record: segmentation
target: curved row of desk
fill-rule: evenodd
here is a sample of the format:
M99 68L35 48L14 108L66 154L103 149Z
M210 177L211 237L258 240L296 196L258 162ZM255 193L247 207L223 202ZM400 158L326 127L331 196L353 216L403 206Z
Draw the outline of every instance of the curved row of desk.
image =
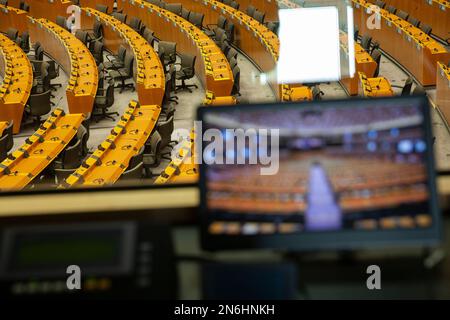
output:
M189 10L205 14L204 24L216 24L220 14L235 24L235 40L234 44L243 52L247 55L260 70L268 75L269 83L276 96L280 100L312 100L312 95L311 90L305 87L301 90L303 96L291 96L292 92L291 87L298 87L294 86L280 85L269 79L276 79L275 70L279 55L279 40L277 35L270 30L264 25L241 11L235 9L221 2L213 0L166 0L170 3L180 3ZM299 90L295 90L298 94Z
M177 51L190 54L196 56L196 66L195 71L197 76L204 86L205 90L214 92L216 96L230 96L234 81L232 71L225 56L218 46L198 28L178 15L142 0L136 0L123 2L123 11L129 16L139 17L146 26L154 31L156 36L160 39L177 43Z
M276 0L235 0L240 6L239 5L239 10L246 13L246 9L251 5L259 11L264 13L265 15L265 20L268 21L277 21L279 20L278 15L278 4Z
M21 33L28 30L27 23L27 18L28 12L15 8L11 6L5 6L0 4L0 32L6 32L9 28L13 28L17 29Z
M0 34L0 73L3 79L0 89L0 121L9 121L13 120L13 133L19 133L24 109L29 97L33 83L33 73L31 64L26 55L18 45L3 34Z
M9 190L20 190L24 188L50 164L67 145L75 135L82 122L85 118L83 114L65 114L63 110L58 108L52 112L48 118L35 133L28 138L22 146L8 156L0 165L0 190L4 191Z
M92 111L98 84L98 72L95 60L90 52L85 45L67 30L44 18L36 19L29 17L28 27L30 34L30 38L33 43L39 42L43 45L45 52L61 66L66 74L70 75L66 92L68 106L70 113L91 113Z
M387 5L392 5L398 10L402 10L408 13L413 17L425 24L432 26L432 33L438 37L445 40L450 38L450 2L447 0L422 0L418 1L414 0L384 0ZM375 3L375 0L370 0L370 2Z
M89 158L87 158L79 168L71 175L70 175L60 187L65 188L69 188L75 186L102 186L114 184L128 167L130 159L142 148L156 125L161 109L158 105L141 105L136 101L132 100L120 120L112 130L108 137L102 142Z
M354 11L354 17L355 25L359 27L360 33L366 35L370 35L374 41L378 42L382 50L392 56L396 61L402 65L424 86L435 85L436 81L437 61L447 64L450 60L450 54L445 47L419 29L410 24L410 23L383 9L376 7L379 13L374 13L374 5L364 0L352 0ZM366 22L374 16L380 23L380 28L369 28Z
M130 27L111 16L91 8L82 8L81 25L82 29L93 29L95 21L100 21L103 27L103 43L107 50L116 54L120 46L124 46L128 51L133 53L135 60L135 71L134 78L137 88L139 102L144 105L156 104L161 105L164 94L165 86L165 80L164 69L158 56L151 45L140 35Z

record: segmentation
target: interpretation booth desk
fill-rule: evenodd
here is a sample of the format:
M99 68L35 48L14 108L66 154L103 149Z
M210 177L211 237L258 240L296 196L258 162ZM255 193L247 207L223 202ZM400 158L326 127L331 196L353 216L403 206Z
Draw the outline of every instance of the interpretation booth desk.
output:
M363 73L359 71L359 76L361 95L365 97L374 97L393 96L394 94L390 84L388 80L383 77L369 78Z
M25 187L52 162L67 145L75 135L82 122L85 118L83 114L71 114L65 115L62 109L56 108L35 133L26 139L24 144L7 157L0 165L0 190L19 190Z
M413 17L419 20L422 24L426 24L432 27L432 33L443 40L450 38L450 1L446 0L384 0L387 5L392 5L398 10L402 10L408 13ZM375 0L370 0L370 2L375 3Z
M98 84L98 72L95 60L86 46L72 34L65 29L46 19L34 19L30 17L28 22L31 42L40 42L44 47L46 53L59 63L67 75L70 75L66 92L68 106L70 113L88 113L92 112L93 106Z
M248 6L251 5L257 9L259 11L265 13L265 21L269 22L270 21L274 22L279 20L278 15L278 4L276 0L234 0L240 5L239 8L240 11L245 12Z
M0 121L9 121L13 120L13 133L19 133L24 109L29 97L33 83L33 73L31 64L25 53L21 49L17 44L1 33L0 35L0 74L3 79L0 89Z
M117 53L120 46L124 46L128 51L133 53L135 59L134 66L134 78L136 83L139 100L142 105L150 105L154 104L161 105L163 100L165 85L165 77L163 67L157 54L149 43L140 35L129 26L110 16L99 11L89 8L82 8L81 29L92 29L96 20L100 21L103 26L103 42L105 46L110 52Z
M0 32L6 32L9 28L13 28L17 29L21 33L26 32L28 27L27 24L27 18L28 12L9 6L5 6L0 4Z
M349 95L353 96L358 94L358 85L359 81L358 72L363 72L366 76L371 77L373 76L377 67L377 63L373 59L370 54L363 49L360 44L355 42L355 71L356 69L355 75L351 78L342 78L341 82L347 91ZM341 51L348 57L348 35L342 32L340 38Z
M380 9L380 13L375 13L372 9L373 5L365 0L353 0L355 26L359 26L360 34L373 36L371 37L380 44L380 48L391 56L408 70L424 86L436 85L436 78L437 62L440 61L447 64L450 59L450 53L446 51L445 47L433 39L418 28L414 27L410 23L383 9ZM373 14L380 22L380 28L368 29L367 22Z
M232 71L225 56L217 45L204 33L198 28L191 23L171 12L142 0L136 0L123 2L123 11L130 17L139 17L145 25L154 31L156 36L161 40L175 42L177 45L177 51L197 56L195 70L198 77L203 83L205 89L214 92L216 96L230 96L233 85L233 78Z
M141 107L137 101L132 100L120 120L112 130L108 137L102 142L89 158L85 160L81 166L60 185L61 188L69 188L73 186L101 186L114 184L128 167L130 159L142 148L156 125L161 109L159 105L142 105Z
M438 66L437 78L436 93L436 103L439 109L444 116L447 123L450 127L450 68L442 63L439 63Z

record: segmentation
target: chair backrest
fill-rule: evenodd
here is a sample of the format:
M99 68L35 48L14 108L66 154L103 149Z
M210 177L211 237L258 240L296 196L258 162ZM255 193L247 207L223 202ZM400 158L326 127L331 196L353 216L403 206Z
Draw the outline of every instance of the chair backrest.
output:
M408 13L402 10L398 10L400 11L397 11L396 15L401 18L401 19L406 20L408 19L409 15Z
M195 25L196 26L200 28L202 28L202 26L204 18L204 14L195 12L191 12L189 15L188 21Z
M185 19L185 20L189 20L190 13L191 12L183 7L181 11L181 17Z
M8 5L8 1L6 0L0 0L0 4L6 6Z
M233 77L234 81L231 95L239 94L240 90L240 69L237 65L232 69Z
M236 60L237 58L238 53L237 50L232 47L230 47L230 48L227 55L227 59L229 60L234 57Z
M387 11L392 14L395 14L397 10L394 6L390 5L389 4L386 8Z
M58 75L56 67L56 62L53 60L47 60L49 61L45 61L48 65L48 69L47 69L50 80L55 79Z
M143 159L144 147L142 147L138 152L137 154L131 157L128 165L127 170L130 170L134 168L141 163L142 163Z
M235 57L232 57L229 62L230 68L232 69L236 66L237 66L238 63Z
M77 142L73 145L69 146L63 151L62 158L62 167L65 169L72 169L77 168L81 165L82 145L82 141L78 139L77 138Z
M119 60L124 62L125 60L125 56L126 58L127 51L126 47L125 47L121 45L118 50L117 57Z
M416 18L409 16L407 20L409 23L416 27L419 27L420 21Z
M233 0L223 0L222 2L227 5L230 5L232 1Z
M164 41L160 41L159 44L158 48L162 49L164 54L164 59L168 61L170 63L175 63L176 59L176 43L174 42Z
M123 23L126 23L127 15L122 13L117 12L113 12L112 15L113 17Z
M378 77L380 67L381 57L382 55L380 50L378 49L374 49L371 55L373 59L377 64L377 65L376 69L374 73L374 77Z
M143 32L142 35L145 38L149 36L149 35L154 36L154 31L151 29L146 27Z
M103 4L96 4L95 9L96 7L96 11L97 10L104 13L108 13L108 6Z
M94 35L97 39L102 37L103 31L103 26L101 22L96 20L94 23L93 30Z
M51 111L51 105L50 101L51 95L51 90L48 90L44 92L39 94L34 94L30 95L28 102L29 106L30 106L31 114L34 116L41 116L47 114Z
M217 27L224 29L225 29L227 24L227 20L223 15L219 15L217 23Z
M264 23L265 17L265 13L260 11L256 10L254 14L254 19L256 20L262 24Z
M405 82L404 86L403 86L401 94L402 96L409 95L410 95L413 82L413 79L410 77L408 77Z
M134 30L138 32L140 32L142 23L141 19L140 19L136 17L131 17L129 24L130 27Z
M113 80L110 80L108 84L108 86L106 90L106 105L103 107L107 108L111 107L114 103L115 100L114 95L115 84Z
M181 69L184 73L187 79L192 78L195 74L195 68L196 56L188 54L182 54L184 53L180 54L181 58Z
M18 30L14 28L8 28L7 31L7 37L11 40L16 40L19 34Z
M28 53L30 50L30 42L29 33L28 31L24 31L21 36L21 42L20 46L25 53Z
M35 59L39 61L42 61L44 56L44 50L43 46L39 46L35 51Z
M319 87L317 85L312 88L312 92L313 100L321 100L322 93Z
M367 51L371 50L370 49L372 38L372 37L368 35L364 35L363 37L362 35L361 42L361 46Z
M160 154L162 138L158 131L155 130L150 137L146 143L146 147L149 146L150 155L153 155L155 160L155 164L158 165L160 161Z
M138 180L142 179L143 173L143 167L144 165L142 160L139 164L132 168L126 171L121 175L120 180Z
M61 27L67 30L66 19L67 18L63 16L59 16L59 14L56 18L56 24Z
M238 10L240 6L238 2L234 1L233 0L230 4L231 7L237 10Z
M234 23L230 22L226 25L226 29L225 29L230 43L233 43L234 41L235 30L235 26Z
M221 50L224 54L226 57L228 53L230 48L229 44L226 42L222 42L220 45Z
M152 47L154 46L155 38L153 34L153 31L148 29L145 29L144 34L144 38Z
M249 5L246 10L247 15L251 17L253 17L254 13L256 9L254 6L250 5Z
M278 24L274 22L270 22L267 24L267 28L272 31L272 32L277 34L278 32Z
M124 64L124 68L126 71L126 76L129 77L133 76L133 68L134 58L133 54L127 52L126 56L125 57Z
M31 11L30 10L30 7L28 3L24 3L23 6L22 10L26 11L27 12Z
M104 44L100 41L95 41L93 45L93 55L96 61L97 65L102 64L103 62L103 58Z
M384 8L386 4L384 1L380 0L376 0L375 5L381 8Z
M76 30L75 37L80 40L83 44L87 45L88 39L88 33L86 31L82 30Z
M161 149L163 149L167 146L168 146L171 140L171 136L174 129L174 118L173 116L171 117L165 121L159 122L157 125L157 129L156 129L161 136L161 146L160 144Z
M166 5L166 10L167 10L175 14L180 15L181 15L182 7L181 3L169 3L167 4Z
M10 151L13 147L14 143L13 136L13 120L10 120L7 127L4 130L3 135L8 135L7 150L8 151Z
M425 34L430 35L432 31L432 27L426 24L421 23L420 26L420 28Z
M419 85L417 85L414 89L412 93L414 95L426 95L426 92L423 86Z
M7 156L8 151L7 149L8 139L8 135L3 135L0 139L0 161L3 161Z

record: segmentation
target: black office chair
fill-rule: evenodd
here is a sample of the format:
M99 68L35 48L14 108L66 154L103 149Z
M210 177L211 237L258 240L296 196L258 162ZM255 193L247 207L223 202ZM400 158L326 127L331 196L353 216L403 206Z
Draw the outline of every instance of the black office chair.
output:
M254 6L250 5L249 5L246 10L246 14L251 17L253 18L256 8Z
M420 27L420 28L425 34L430 35L431 35L432 29L432 27L426 24L422 24L421 22Z
M313 100L322 100L322 96L324 95L324 92L320 90L319 85L318 87L317 85L312 88L312 92Z
M136 17L131 17L130 21L128 25L129 26L135 31L140 34L143 30L142 27L142 23L141 19L140 19Z
M161 149L161 157L162 159L171 160L170 154L173 147L177 142L170 139L174 129L174 118L173 116L168 119L169 120L158 122L156 127L156 131L160 134L161 138L160 151Z
M413 83L413 79L410 77L409 76L406 80L402 89L401 95L403 96L407 96L411 94L411 90Z
M65 29L66 30L68 30L66 21L66 17L62 16L59 16L59 14L56 18L56 24L61 27Z
M30 11L30 5L28 3L24 3L23 6L22 10L28 12Z
M0 139L0 162L1 162L6 159L8 152L7 148L8 138L9 140L8 135L3 135Z
M407 20L409 23L415 27L419 27L420 23L420 21L416 18L409 16Z
M42 121L41 116L48 114L51 110L51 91L49 90L42 93L35 94L31 94L26 105L25 110L26 114L32 117L36 128L40 126Z
M396 15L400 18L404 20L407 20L409 16L410 15L406 12L402 10L400 10L396 12Z
M162 50L163 52L164 65L166 66L170 64L174 64L176 61L176 45L178 45L174 42L162 41L160 41L158 46L158 50Z
M117 12L113 12L112 15L113 17L123 23L126 23L127 17L127 15L122 13Z
M233 86L232 90L231 95L236 95L240 96L240 68L237 66L235 66L232 71L233 75L234 83L233 81Z
M372 37L368 35L363 35L361 39L361 44L362 48L366 50L368 52L370 52L370 48L372 40Z
M109 71L109 75L114 81L118 81L121 83L115 88L120 88L120 93L122 93L125 89L130 88L133 92L135 89L134 82L131 82L126 84L125 81L133 78L133 69L134 57L131 53L129 54L127 53L125 57L124 66L125 67L114 70Z
M228 43L228 42L225 41L220 44L221 51L226 57L231 47Z
M87 31L81 30L76 30L75 37L80 40L83 44L87 46L88 44L89 36Z
M170 81L171 82L170 87L170 92L176 93L176 73L177 71L175 67L175 64L171 64L167 73L166 76ZM174 95L171 95L168 101L175 102L175 104L178 104L178 96Z
M382 55L380 50L376 49L372 52L371 56L373 59L377 64L377 66L374 73L374 77L378 77L380 68L381 58Z
M127 169L128 170L132 169L139 165L139 164L143 162L143 156L145 148L145 146L143 146L137 153L137 154L131 157L129 161L129 163Z
M390 5L389 4L386 8L387 11L392 14L395 14L397 10L394 6Z
M190 11L188 10L183 7L181 11L181 17L186 20L189 21Z
M10 40L14 41L18 38L19 34L18 30L14 28L8 28L6 34L6 35Z
M271 31L276 34L278 34L278 29L279 25L277 23L273 22L268 22L267 24L267 28Z
M256 10L254 14L254 19L261 23L262 24L264 24L265 17L265 13L260 11Z
M142 162L141 161L138 165L130 169L128 169L121 175L120 180L120 181L129 180L137 181L142 179L143 177L144 163Z
M172 93L174 90L173 80L170 75L167 75L165 81L165 89L162 103L163 105L170 104L170 102L174 102L174 103L178 104L177 99L179 99L175 96L172 96Z
M424 87L420 85L416 85L416 86L413 91L412 94L413 95L426 95L426 92Z
M8 1L6 0L0 0L0 4L6 6L8 6Z
M93 28L92 30L86 30L88 34L88 40L90 44L93 43L95 43L97 41L103 41L103 26L101 22L96 20L94 23Z
M376 0L375 3L375 5L381 8L384 8L386 4L384 1L380 0Z
M203 22L204 18L204 14L195 12L190 12L188 19L188 21L195 25L197 27L201 29L202 29Z
M205 34L207 34L207 36L212 37L215 35L215 29L218 28L225 30L227 23L228 23L226 18L222 15L219 15L217 22L217 24L209 24L208 23L207 28L204 29Z
M237 57L238 53L237 50L232 47L231 46L228 52L227 57L227 58L229 62L231 58L235 58L237 61Z
M48 76L50 81L56 78L59 77L59 65L53 60L49 60L45 62L48 63ZM58 83L52 83L50 82L50 88L54 91L56 91L58 87L62 87L62 84Z
M36 42L34 45L34 55L31 55L30 60L41 61L42 61L44 56L44 51L45 53L43 46L39 43L41 42Z
M101 4L96 4L95 8L96 10L106 14L108 13L108 9L109 9L107 5Z
M154 35L154 31L150 29L146 28L145 28L143 32L143 36L146 41L153 47L154 47L155 38Z
M110 60L103 63L104 68L108 70L111 69L116 69L123 68L126 55L127 55L127 51L125 47L121 45L118 50L118 51L117 55L110 55L106 57ZM108 58L112 57L112 59Z
M91 53L95 60L97 65L99 65L103 63L104 55L103 57L104 46L102 42L100 41L96 41L91 45L92 49Z
M19 38L20 38L20 46L23 51L27 54L30 52L30 39L28 31L24 31Z
M215 30L216 34L213 40L218 46L222 46L225 43L229 44L230 42L227 34L226 31L220 28L216 28Z
M228 38L228 42L230 43L234 43L235 37L235 27L234 23L230 22L228 23L227 24L225 30Z
M82 141L77 139L75 143L66 147L60 155L55 162L55 169L75 169L81 166L82 160Z
M238 2L234 1L233 0L230 4L231 7L237 10L239 10L240 5L239 4Z
M150 170L159 166L161 162L161 143L162 139L158 131L154 131L150 137L145 144L145 148L143 158L143 164L146 178L150 178L154 176Z
M12 149L14 145L13 132L13 125L14 121L12 120L11 119L8 123L7 127L4 130L3 135L8 135L8 139L6 147L8 152Z
M356 42L358 40L359 36L359 27L356 25L354 25L354 41Z
M165 9L171 12L180 16L181 14L182 8L182 4L180 3L167 3Z
M233 57L232 57L229 62L230 68L232 69L236 66L238 65L237 59Z
M198 86L194 84L186 84L185 81L191 79L195 76L195 68L196 56L191 55L187 54L180 54L181 61L180 66L180 70L176 71L176 80L181 81L181 85L177 85L175 91L176 93L180 90L187 90L191 93L193 91L189 88L198 88Z
M106 89L100 89L94 100L94 112L92 115L92 119L96 121L97 123L101 120L106 118L110 119L114 121L116 120L113 115L119 116L119 112L107 112L108 109L113 105L115 100L114 95L115 84L113 80L110 80ZM100 111L100 113L95 113L95 111Z

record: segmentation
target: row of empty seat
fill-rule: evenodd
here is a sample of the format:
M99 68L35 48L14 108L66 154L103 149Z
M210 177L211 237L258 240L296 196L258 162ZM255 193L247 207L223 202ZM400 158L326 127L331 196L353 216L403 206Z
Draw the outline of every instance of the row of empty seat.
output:
M77 131L85 117L83 114L66 114L60 108L54 110L48 118L33 135L26 139L25 143L20 147L9 155L0 165L0 190L19 190L24 188L30 183L58 156L77 133Z
M13 121L14 125L14 133L19 133L24 109L30 95L31 89L33 82L33 74L32 67L25 53L11 40L6 36L0 33L0 73L3 79L3 82L0 88L0 121Z

